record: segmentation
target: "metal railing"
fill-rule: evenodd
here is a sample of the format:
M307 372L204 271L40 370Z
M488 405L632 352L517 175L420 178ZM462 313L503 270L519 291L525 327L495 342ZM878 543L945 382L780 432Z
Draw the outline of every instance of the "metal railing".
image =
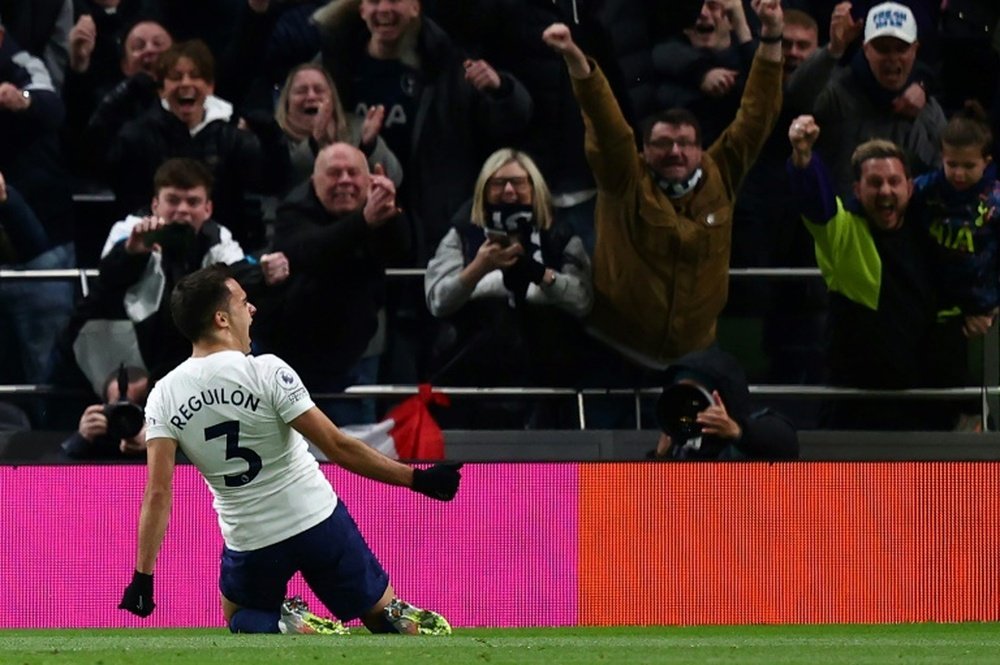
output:
M100 272L96 269L63 269L41 270L20 270L0 269L0 281L8 280L13 281L47 280L60 279L79 280L82 296L87 297L90 292L89 280L98 278ZM821 276L819 268L730 268L730 275L738 278L753 277L777 279L804 277L817 277ZM423 277L426 271L420 268L391 268L386 270L387 276L391 278L402 278Z
M959 400L989 396L994 399L1000 398L1000 387L966 387L935 389L875 390L825 386L808 386L793 384L755 384L748 386L751 395L783 399L803 399L807 400L842 399ZM576 402L579 430L587 430L586 397L616 396L632 398L637 431L643 428L642 399L656 397L660 392L661 388L606 388L488 387L434 386L432 390L456 398L479 399L511 398L518 399L535 399L573 398ZM419 393L419 385L359 385L348 387L342 392L318 392L311 395L314 400L330 399L403 398ZM5 395L14 396L92 397L91 393L44 384L0 384L0 397Z
M804 400L847 399L959 400L973 398L982 398L982 414L1000 414L1000 336L995 325L985 337L983 359L984 385L953 388L893 390L877 390L797 384L755 384L749 386L750 394L761 397ZM660 388L611 388L479 387L459 387L435 386L433 390L458 398L486 399L499 398L572 398L576 400L580 429L586 429L585 398L589 396L633 396L636 427L642 429L642 397L652 397L659 394ZM89 280L99 277L97 269L72 269L23 271L4 269L0 271L0 280L18 281L63 279L78 280L84 297L90 293ZM418 393L418 387L411 385L367 385L350 387L339 393L314 393L313 398L348 398L352 399L405 397ZM822 276L818 268L730 268L730 277L780 279ZM48 396L81 397L85 393L43 384L0 384L0 395L23 396ZM425 270L419 268L387 269L387 276L394 278L423 277ZM984 429L988 420L984 417Z
M993 398L1000 399L1000 386L943 388L931 389L881 390L826 386L808 386L796 384L752 384L747 387L751 395L783 399L801 399L812 400L845 399L962 400L973 398L984 398L988 395ZM636 429L643 429L642 397L658 397L662 388L545 388L507 387L503 388L434 386L433 390L452 397L471 398L547 398L571 397L576 400L579 427L582 431L587 429L585 398L604 396L632 396ZM365 385L347 387L343 393L315 393L314 398L335 398L339 397L370 398L406 397L418 393L418 386L401 385Z

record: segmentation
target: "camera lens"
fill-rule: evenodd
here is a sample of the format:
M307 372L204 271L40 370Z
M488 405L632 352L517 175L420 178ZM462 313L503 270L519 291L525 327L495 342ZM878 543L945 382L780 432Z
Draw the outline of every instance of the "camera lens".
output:
M120 403L105 406L105 414L108 420L108 434L112 439L132 438L140 432L144 423L144 415L142 409L137 405L130 402L120 402Z
M702 427L697 421L697 414L711 405L711 395L701 386L690 383L676 383L665 388L657 404L657 417L662 430L676 440L686 440L701 435Z

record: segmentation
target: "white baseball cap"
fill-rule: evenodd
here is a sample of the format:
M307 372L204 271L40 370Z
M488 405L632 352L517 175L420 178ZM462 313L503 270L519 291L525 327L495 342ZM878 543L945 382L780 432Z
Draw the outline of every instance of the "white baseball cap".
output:
M909 44L916 42L918 34L917 25L912 11L904 5L894 2L884 2L873 7L868 11L864 33L864 43L867 43L873 39L885 36L897 38Z

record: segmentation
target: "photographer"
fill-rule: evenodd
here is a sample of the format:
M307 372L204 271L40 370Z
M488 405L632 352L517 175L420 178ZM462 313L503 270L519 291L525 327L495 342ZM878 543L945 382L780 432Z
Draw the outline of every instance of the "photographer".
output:
M83 460L122 458L135 458L145 455L146 449L145 427L142 408L145 404L149 389L149 375L144 369L122 366L107 376L103 392L104 403L88 406L80 417L78 430L62 443L63 454L72 459Z
M713 346L705 350L689 353L668 367L665 373L665 386L656 406L656 415L662 431L656 448L647 455L653 459L696 460L776 460L797 459L799 450L796 431L787 419L770 409L752 411L745 373L733 356Z

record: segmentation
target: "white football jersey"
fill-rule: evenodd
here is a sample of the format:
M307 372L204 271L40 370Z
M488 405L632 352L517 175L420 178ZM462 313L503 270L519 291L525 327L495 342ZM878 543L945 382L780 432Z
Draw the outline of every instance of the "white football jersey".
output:
M223 351L201 358L189 358L154 385L146 405L147 438L174 438L187 458L198 468L212 492L224 541L230 549L241 551L255 550L276 543L318 524L332 514L338 499L303 437L287 423L315 405L296 372L275 355L247 356L238 351Z

